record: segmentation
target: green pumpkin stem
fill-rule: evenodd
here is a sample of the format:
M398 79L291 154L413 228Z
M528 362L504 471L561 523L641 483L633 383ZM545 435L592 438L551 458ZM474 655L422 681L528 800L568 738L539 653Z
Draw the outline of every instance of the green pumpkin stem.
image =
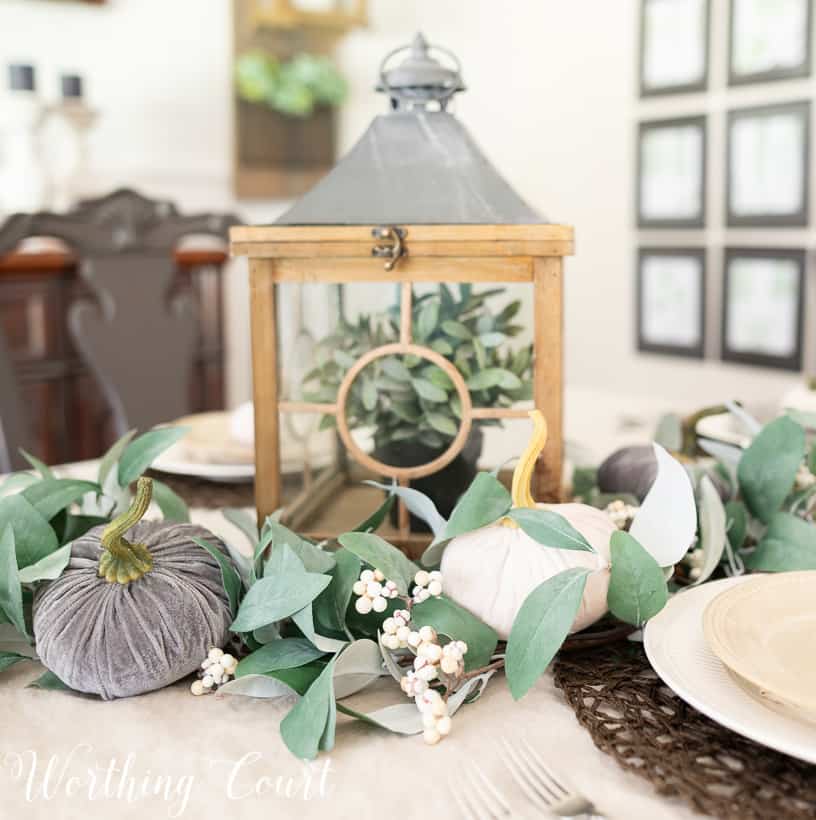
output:
M147 511L152 499L152 479L143 476L138 479L136 495L129 509L114 519L104 530L100 541L104 551L100 557L98 573L109 582L124 584L137 580L153 568L153 561L150 551L142 544L129 542L124 536L127 531L141 520Z

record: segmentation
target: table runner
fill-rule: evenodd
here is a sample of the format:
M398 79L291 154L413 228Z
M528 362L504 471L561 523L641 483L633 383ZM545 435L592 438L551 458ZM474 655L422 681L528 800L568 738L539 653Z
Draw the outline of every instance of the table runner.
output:
M554 665L554 681L598 748L615 759L621 766L648 780L662 796L680 798L697 811L725 820L801 820L816 818L816 767L748 740L702 715L667 688L650 667L641 643L620 642L600 648L560 653Z

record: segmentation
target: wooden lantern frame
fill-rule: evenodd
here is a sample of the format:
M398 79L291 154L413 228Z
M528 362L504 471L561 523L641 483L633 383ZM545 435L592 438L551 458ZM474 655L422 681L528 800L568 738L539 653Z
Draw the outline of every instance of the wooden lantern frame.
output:
M563 400L563 257L573 253L573 228L564 225L530 224L522 225L289 226L239 227L231 228L231 254L249 257L250 280L256 464L255 495L259 523L281 506L280 441L280 412L335 414L339 436L351 456L361 465L406 485L410 480L440 470L462 450L474 420L492 418L524 418L530 411L515 408L473 407L464 379L454 365L429 348L412 343L412 286L416 283L532 283L534 305L533 362L534 406L544 414L550 435L534 472L534 494L541 500L559 500L563 453L562 426ZM360 357L343 378L335 403L286 402L279 397L276 285L283 283L401 283L400 342L373 349ZM463 403L460 429L447 451L433 461L416 467L402 468L381 464L359 449L351 436L345 416L345 402L355 377L379 356L410 353L425 358L442 368L449 375ZM408 510L400 503L399 521L401 545L411 545Z

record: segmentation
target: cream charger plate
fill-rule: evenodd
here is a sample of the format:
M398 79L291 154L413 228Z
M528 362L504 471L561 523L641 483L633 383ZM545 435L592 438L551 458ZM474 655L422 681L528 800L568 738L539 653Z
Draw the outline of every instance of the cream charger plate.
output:
M757 576L742 584L724 592L708 604L703 616L703 630L710 649L733 674L738 682L763 703L792 717L816 722L816 580L816 571L801 571Z
M230 435L230 412L208 412L184 417L172 422L173 426L183 426L189 428L187 435L156 458L152 465L153 469L166 473L201 478L216 482L238 483L252 481L254 477L254 448L236 440ZM331 430L316 432L310 439L308 448L287 433L285 427L281 432L281 473L302 473L307 457L313 469L320 469L332 464L334 450L334 435Z
M668 687L693 707L721 725L754 741L807 762L816 764L816 726L786 716L766 707L742 688L708 646L703 629L703 615L706 608L719 594L752 582L756 578L742 577L709 582L682 592L672 598L663 610L645 626L644 647L652 667Z

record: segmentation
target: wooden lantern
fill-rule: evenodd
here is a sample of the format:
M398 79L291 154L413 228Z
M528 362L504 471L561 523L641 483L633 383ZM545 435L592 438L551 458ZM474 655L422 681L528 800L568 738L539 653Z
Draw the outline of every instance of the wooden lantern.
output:
M439 69L437 87L429 86L427 71L416 84L404 65L392 82L384 69L381 73L396 112L376 118L368 132L329 176L303 197L273 226L232 228L232 253L249 257L250 270L255 419L256 499L259 520L281 507L280 414L309 412L336 416L338 436L351 459L377 475L391 477L403 485L445 467L462 450L474 420L525 418L530 408L475 406L461 373L447 358L412 340L412 300L414 283L530 283L533 292L534 406L544 414L549 428L548 444L537 464L534 483L537 499L559 499L562 464L562 305L563 257L573 252L573 228L543 222L493 169L443 103L462 85L458 70ZM279 346L275 290L282 283L330 283L389 282L401 285L399 342L371 349L346 372L334 402L316 403L283 400L279 394ZM409 468L382 464L360 448L351 436L344 406L352 385L363 369L378 357L411 354L437 365L448 375L460 397L462 411L459 431L444 453L429 463ZM414 552L429 539L410 536L407 510L400 506L398 542ZM427 43L414 41L411 59L429 61ZM417 133L425 142L406 155L405 134ZM441 103L439 110L428 110L427 95ZM409 97L414 105L401 111L398 103ZM447 184L455 190L449 198L439 193ZM462 189L472 193L472 203L460 196ZM435 165L433 151L439 149L444 154ZM393 157L394 173L383 170Z

